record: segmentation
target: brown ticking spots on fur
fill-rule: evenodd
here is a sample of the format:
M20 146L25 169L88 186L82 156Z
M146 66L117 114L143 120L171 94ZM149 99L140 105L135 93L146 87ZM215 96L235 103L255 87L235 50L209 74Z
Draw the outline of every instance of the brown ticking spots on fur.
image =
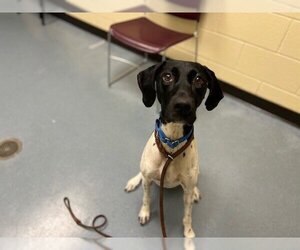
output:
M183 157L185 157L185 151L183 154Z
M192 144L191 147L192 149Z
M157 143L153 143L153 146L157 145L155 144Z

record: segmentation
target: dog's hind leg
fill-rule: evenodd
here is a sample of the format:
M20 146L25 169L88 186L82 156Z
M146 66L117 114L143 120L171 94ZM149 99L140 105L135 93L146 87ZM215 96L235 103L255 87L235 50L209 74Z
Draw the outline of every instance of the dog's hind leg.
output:
M140 171L139 173L128 181L126 186L124 190L127 192L130 192L134 190L138 187L141 182L142 178L142 175Z

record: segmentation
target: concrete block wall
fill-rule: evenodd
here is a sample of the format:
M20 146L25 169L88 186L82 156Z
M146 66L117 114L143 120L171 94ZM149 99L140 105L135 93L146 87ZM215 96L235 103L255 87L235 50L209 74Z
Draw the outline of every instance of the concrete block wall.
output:
M198 62L208 66L215 72L218 78L243 90L251 93L289 109L300 113L300 13L210 13L206 14L202 14L198 30L199 38L199 44ZM71 13L71 15L97 27L107 31L112 23L144 15L143 13ZM167 14L157 13L146 13L147 17L161 25L184 32L193 32L196 24L192 21L183 20ZM194 60L195 39L191 39L174 46L166 51L166 55L171 58L185 60Z

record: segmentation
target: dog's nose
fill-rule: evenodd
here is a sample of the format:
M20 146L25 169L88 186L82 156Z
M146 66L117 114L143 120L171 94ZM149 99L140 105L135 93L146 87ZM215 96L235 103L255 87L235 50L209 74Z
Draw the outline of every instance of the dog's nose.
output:
M175 110L183 113L187 113L191 112L192 107L191 106L189 103L185 102L179 102L174 105Z

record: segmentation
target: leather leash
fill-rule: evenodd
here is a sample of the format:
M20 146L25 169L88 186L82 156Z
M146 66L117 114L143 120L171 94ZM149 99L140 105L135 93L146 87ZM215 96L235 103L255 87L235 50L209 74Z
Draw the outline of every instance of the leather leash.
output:
M178 156L184 152L194 139L194 135L192 134L186 143L180 149L175 152L171 154L166 151L158 137L158 135L155 131L155 139L157 146L159 150L167 159L162 171L160 181L160 197L159 201L160 215L160 221L162 234L165 239L167 236L165 225L164 216L164 205L163 201L164 195L164 181L167 170L171 162Z
M103 228L107 223L107 219L105 215L101 215L103 214L97 216L93 219L92 226L89 226L82 223L74 214L72 210L69 198L65 197L64 199L64 203L74 221L75 221L77 225L89 230L93 230L99 234L104 237L113 237L109 235L102 232ZM96 225L96 221L100 218L103 218L104 220L100 225Z
M156 131L154 133L156 144L159 150L167 159L164 166L161 174L160 183L160 197L159 201L160 217L160 221L162 234L165 239L167 237L164 218L164 206L163 202L164 194L164 181L167 170L169 166L172 161L186 150L193 140L194 139L194 135L192 134L188 140L180 149L173 153L172 154L167 152L163 146L160 140ZM99 234L104 237L113 237L103 232L102 233L103 227L105 227L107 223L107 219L105 215L101 214L95 217L92 222L92 226L89 226L82 223L74 214L71 207L70 201L68 197L64 197L64 203L70 214L73 219L77 225L89 230L93 230ZM100 225L96 225L96 221L102 217L103 221Z

